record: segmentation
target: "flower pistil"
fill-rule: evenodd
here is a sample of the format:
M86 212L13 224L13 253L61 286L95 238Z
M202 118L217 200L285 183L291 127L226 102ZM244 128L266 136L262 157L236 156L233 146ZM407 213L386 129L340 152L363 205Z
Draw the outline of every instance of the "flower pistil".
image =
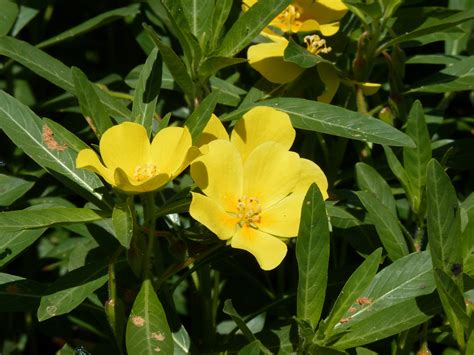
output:
M313 34L315 35L309 35L304 37L304 40L307 46L307 50L311 53L315 55L319 55L320 53L324 54L328 54L333 49L330 47L326 46L326 40L321 38L320 36Z
M279 25L283 27L282 29L286 32L291 32L295 25L300 23L299 19L301 18L302 14L302 8L297 5L289 5L286 9L275 18L274 23Z

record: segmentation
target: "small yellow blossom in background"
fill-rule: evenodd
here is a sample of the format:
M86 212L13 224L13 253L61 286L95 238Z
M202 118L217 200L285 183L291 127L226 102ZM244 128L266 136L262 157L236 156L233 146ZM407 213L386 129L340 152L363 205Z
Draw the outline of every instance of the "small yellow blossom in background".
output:
M275 29L284 33L309 32L319 32L324 36L331 36L339 31L339 20L344 16L348 9L341 0L295 0L281 14L276 17L262 33L270 42L253 45L248 48L247 56L250 66L259 72L268 81L279 84L286 84L296 79L305 70L294 63L284 61L284 53L289 41L272 30ZM326 44L325 39L317 35L313 35L304 38L309 52L316 55L327 54L332 50ZM320 77L326 87L332 85L327 91L334 92L332 82L323 80L333 73ZM244 9L254 5L257 0L243 0ZM332 98L326 93L317 101L330 102Z
M139 193L153 191L163 186L183 171L195 156L192 147L192 140L189 130L185 127L167 127L157 133L151 144L146 131L142 125L130 122L126 122L109 128L101 137L99 145L101 160L93 149L85 149L80 151L76 160L76 167L90 170L100 175L110 184L117 189L130 193Z
M325 36L330 36L335 34L339 29L339 20L344 16L348 9L341 0L294 0L285 10L272 20L269 26L286 33L309 32L314 32L319 31ZM243 0L243 7L244 11L255 4L258 0Z
M327 198L327 180L321 169L312 161L300 158L298 154L288 151L296 137L287 114L269 107L254 107L237 123L229 138L218 118L213 116L205 130L206 138L201 143L205 145L204 153L191 164L191 176L204 194L193 193L190 211L192 217L207 227L221 239L229 242L232 247L245 250L253 254L263 270L271 270L278 266L286 255L287 247L282 238L297 237L301 213L301 207L308 188L313 182L317 184L325 198Z

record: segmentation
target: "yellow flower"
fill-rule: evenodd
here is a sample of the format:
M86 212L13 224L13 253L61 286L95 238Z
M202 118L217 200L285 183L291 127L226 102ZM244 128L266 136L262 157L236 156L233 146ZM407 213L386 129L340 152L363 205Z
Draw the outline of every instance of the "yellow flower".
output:
M341 0L295 0L268 25L285 33L308 32L320 31L324 36L330 36L336 33L339 29L339 20L344 16L348 9ZM254 5L258 0L243 0L243 6L244 10Z
M258 106L251 109L243 115L242 119L238 121L229 137L224 127L219 119L213 114L196 144L204 154L207 149L202 147L214 140L221 139L229 141L238 149L244 161L253 149L263 143L270 141L281 143L289 151L294 141L296 133L292 125L288 114L270 107L262 106Z
M228 241L233 248L243 249L253 254L263 270L272 270L281 263L287 252L287 245L279 238L289 238L297 236L304 197L311 182L316 182L326 199L327 181L325 175L315 163L301 158L296 153L288 151L284 145L272 141L261 144L252 150L244 161L236 145L222 138L208 143L207 153L196 159L191 166L191 175L203 194L193 193L190 211L192 217L207 227L221 239Z
M167 127L158 132L150 145L147 133L144 127L138 124L130 122L126 122L109 128L101 137L99 145L101 159L92 149L85 149L80 151L76 160L76 167L88 169L100 175L112 186L123 191L131 193L141 193L155 190L163 186L183 171L193 159L192 138L187 128L173 127Z

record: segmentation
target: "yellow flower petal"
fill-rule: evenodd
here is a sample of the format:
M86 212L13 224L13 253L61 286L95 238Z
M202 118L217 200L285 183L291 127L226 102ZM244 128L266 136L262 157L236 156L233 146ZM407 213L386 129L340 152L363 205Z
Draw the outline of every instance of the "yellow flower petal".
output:
M147 133L143 126L132 122L126 122L109 128L103 135L100 141L100 151L102 159L106 167L113 170L119 166L128 175L132 175L137 165L142 165L149 162L151 149Z
M152 156L152 160L156 165L161 173L165 173L173 177L180 173L185 167L183 169L183 164L186 160L188 152L192 145L192 137L187 127L168 127L159 131L153 140L151 146Z
M82 149L78 154L76 160L76 168L84 168L100 175L110 184L114 185L113 171L105 167L100 160L97 154L91 149Z
M317 164L310 160L301 158L300 160L301 168L301 174L297 184L294 190L294 194L300 193L306 195L307 191L312 183L316 183L321 192L324 200L328 198L327 188L328 190L328 182L326 177L324 173L321 169Z
M224 240L230 239L234 234L239 220L226 212L217 202L210 198L201 194L196 193L192 193L192 200L189 211L192 217L205 226L219 237L219 239Z
M139 182L129 178L131 177L121 168L117 168L114 174L115 184L117 188L123 191L133 193L139 193L148 192L156 190L165 185L169 182L171 178L168 174L159 174L148 179Z
M320 25L329 23L334 22L340 20L344 16L348 9L341 0L295 0L294 3L300 6L303 10L301 21L305 21L309 19L315 19Z
M277 267L283 260L287 252L287 248L286 244L277 238L253 228L244 226L243 228L239 229L232 239L230 245L234 248L242 249L247 251L254 255L261 268L264 270L271 270Z
M230 142L223 140L216 140L211 142L207 145L208 151L205 155L198 157L191 165L191 175L198 186L207 196L214 200L227 211L236 211L238 199L242 196L243 174L243 170L241 158L237 149Z
M284 198L276 204L262 211L261 216L261 221L258 226L261 231L280 237L293 237L297 236L300 222L302 204L305 196L304 194L292 194Z
M304 70L304 69L293 63L283 61L284 51L288 43L283 42L273 42L271 43L264 43L253 45L248 48L247 55L248 60L253 69L257 70L264 78L271 82L281 84L288 83L296 79Z
M198 140L196 146L199 147L209 143L214 140L219 139L229 140L229 137L225 128L222 123L216 115L212 114L210 119L207 124Z
M377 93L381 86L382 85L378 83L364 82L362 83L358 83L362 90L364 95L369 96L373 95L376 93Z
M320 63L317 67L318 73L321 79L325 86L324 92L319 96L317 98L318 101L326 103L330 103L335 95L338 89L340 83L340 79L336 71L333 66L327 63Z
M270 107L258 106L245 113L242 119L238 121L233 130L231 136L231 141L238 149L244 162L252 150L261 144L268 141L273 141L282 144L285 149L289 150L294 141L296 133L292 126L291 121L288 114Z
M263 210L273 205L292 192L300 176L301 168L300 158L296 153L287 151L284 146L274 142L268 142L262 144L253 150L249 155L244 165L244 187L243 191L245 196L254 197L258 199Z

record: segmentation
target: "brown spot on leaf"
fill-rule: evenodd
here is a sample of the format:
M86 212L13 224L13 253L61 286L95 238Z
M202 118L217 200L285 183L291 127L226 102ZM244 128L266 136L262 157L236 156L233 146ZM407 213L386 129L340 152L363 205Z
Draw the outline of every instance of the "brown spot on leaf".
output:
M44 144L46 145L48 149L61 152L67 149L67 145L58 143L54 136L54 134L52 130L46 125L44 125L42 129L42 136Z
M155 353L156 352L160 352L161 350L158 346L154 348Z
M132 323L136 326L138 327L142 327L145 323L145 319L143 317L139 316L133 316L132 319Z
M342 318L339 322L339 323L344 324L348 322L353 318L350 317L346 317L348 318Z
M356 312L357 310L357 308L355 307L350 307L348 311L349 314L352 314Z
M165 338L164 334L158 331L159 332L153 332L151 335L152 338L158 341L164 341L165 339Z
M363 305L368 305L372 304L372 300L367 297L359 297L361 298L357 298L356 302L358 303L356 304Z

